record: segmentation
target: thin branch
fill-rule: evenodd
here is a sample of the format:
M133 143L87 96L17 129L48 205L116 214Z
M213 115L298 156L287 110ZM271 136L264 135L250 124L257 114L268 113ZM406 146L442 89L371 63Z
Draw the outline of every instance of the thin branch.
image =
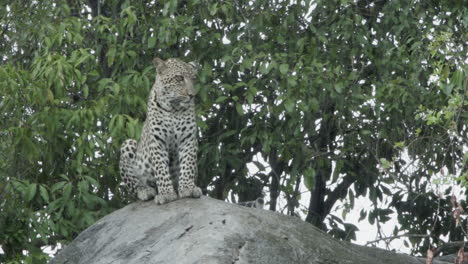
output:
M386 237L371 241L368 241L365 245L365 246L376 243L381 241L385 241L392 240L404 237L417 237L424 238L431 237L431 235L414 234L406 233L404 234L394 236Z

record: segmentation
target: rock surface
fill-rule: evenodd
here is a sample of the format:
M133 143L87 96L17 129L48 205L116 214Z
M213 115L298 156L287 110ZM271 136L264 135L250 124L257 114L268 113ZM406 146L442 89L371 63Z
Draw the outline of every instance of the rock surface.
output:
M176 264L202 264L221 263L237 264L256 263L281 264L292 263L337 264L388 264L392 263L405 264L425 264L424 260L375 248L369 248L335 240L311 225L295 218L265 210L248 208L205 197L200 199L183 199L159 206L152 202L139 202L131 204L106 216L80 234L75 240L62 250L57 255L50 263L85 264L143 264L147 263ZM449 263L434 261L434 264Z

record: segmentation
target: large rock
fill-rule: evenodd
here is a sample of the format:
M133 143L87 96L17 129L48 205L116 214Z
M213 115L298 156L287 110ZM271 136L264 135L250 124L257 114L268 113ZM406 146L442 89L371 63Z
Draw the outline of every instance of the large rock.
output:
M290 263L351 264L388 264L392 263L421 264L426 261L410 256L391 252L375 248L369 248L335 240L311 225L295 218L264 210L247 208L206 197L199 199L185 199L158 206L153 202L140 202L131 204L103 218L80 234L76 239L60 252L50 263L55 264L59 263L108 264L140 264L149 263L174 264L247 263L257 263L280 264Z

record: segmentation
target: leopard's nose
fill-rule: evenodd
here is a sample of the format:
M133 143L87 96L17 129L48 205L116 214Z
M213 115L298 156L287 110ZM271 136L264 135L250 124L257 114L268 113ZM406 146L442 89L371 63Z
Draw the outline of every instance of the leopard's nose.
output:
M185 88L184 92L186 96L188 96L195 95L196 91L194 85L195 84L191 81L186 81L185 84Z

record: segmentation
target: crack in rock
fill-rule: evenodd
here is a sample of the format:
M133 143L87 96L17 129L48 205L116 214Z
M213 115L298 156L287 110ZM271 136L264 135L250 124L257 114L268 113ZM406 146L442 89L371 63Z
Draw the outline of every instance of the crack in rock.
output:
M181 234L176 238L179 239L185 235L187 233L193 228L193 225L192 225L188 227L187 227L182 234Z
M235 250L234 261L233 260L232 264L237 264L240 259L241 252L247 243L247 241L242 241L239 245L236 251Z

